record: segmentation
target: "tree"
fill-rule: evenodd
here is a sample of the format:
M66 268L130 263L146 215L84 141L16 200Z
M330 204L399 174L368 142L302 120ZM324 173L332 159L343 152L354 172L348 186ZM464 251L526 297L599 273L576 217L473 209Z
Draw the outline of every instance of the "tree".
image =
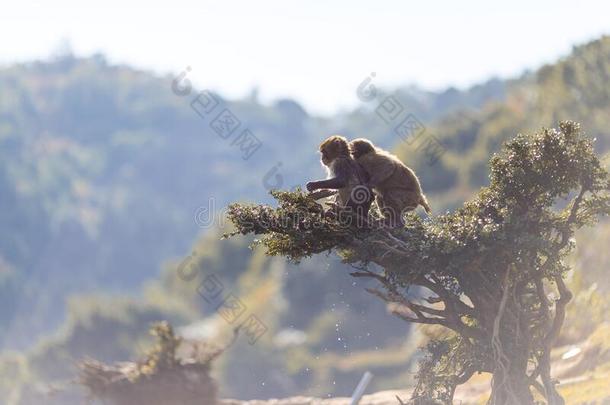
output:
M534 404L532 388L537 390L549 404L564 404L551 377L550 350L562 327L566 306L572 295L564 283L564 277L569 269L563 260L575 247L573 236L578 228L595 223L599 217L610 214L609 178L594 152L591 139L585 137L575 122L562 122L558 129L544 129L533 135L520 134L503 145L501 152L490 159L490 184L457 210L425 220L413 213L407 213L405 229L386 229L382 227L359 228L337 218L323 215L323 208L301 192L272 192L280 207L231 204L228 214L236 229L230 236L253 233L263 236L254 243L264 246L269 255L283 255L294 261L325 251L335 251L356 268L351 276L378 280L379 287L368 291L391 305L395 314L407 322L440 325L448 329L446 336L430 342L420 365L417 384L412 400L416 404L451 403L456 386L465 382L475 373L486 372L493 374L490 404ZM558 299L548 297L551 289Z
M156 344L146 355L144 359L136 363L126 362L108 365L90 359L79 364L79 383L89 391L88 400L98 399L104 403L110 403L116 405L143 404L157 405L172 404L194 405L199 404L217 405L217 385L210 375L211 363L222 354L225 348L217 348L205 342L183 342L182 338L178 337L169 323L162 321L152 325L150 331L156 338ZM237 336L237 330L228 346L233 344ZM184 355L189 351L191 355Z

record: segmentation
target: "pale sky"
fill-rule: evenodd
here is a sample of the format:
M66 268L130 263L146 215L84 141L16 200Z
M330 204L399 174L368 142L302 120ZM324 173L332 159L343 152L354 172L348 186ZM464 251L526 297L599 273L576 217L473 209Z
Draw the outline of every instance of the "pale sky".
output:
M465 87L493 76L510 77L520 74L525 68L535 68L569 53L573 45L610 33L610 1L517 0L501 3L489 0L431 1L349 0L306 1L272 0L206 1L175 0L170 2L111 0L96 2L62 0L48 1L11 0L0 5L0 64L47 58L55 52L63 41L69 41L75 54L80 56L103 52L112 63L127 63L136 67L161 73L178 73L188 66L192 69L189 77L198 87L213 89L230 98L242 97L258 86L262 100L267 102L284 97L296 98L309 112L325 114L357 105L356 89L359 83L372 72L376 73L375 84L382 86L417 84L434 90L447 86Z

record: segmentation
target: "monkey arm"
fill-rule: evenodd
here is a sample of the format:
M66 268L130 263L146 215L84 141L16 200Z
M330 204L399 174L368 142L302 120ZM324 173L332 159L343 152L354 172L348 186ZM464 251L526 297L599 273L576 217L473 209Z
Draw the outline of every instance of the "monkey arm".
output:
M315 200L319 200L320 199L329 197L337 194L337 191L328 189L323 189L311 193L307 196Z
M306 187L309 192L314 191L320 189L331 189L335 190L347 187L350 173L350 168L347 162L345 162L341 159L342 160L337 161L333 169L334 173L334 177L324 180L320 180L307 183Z
M309 181L307 189L311 191L321 189L331 189L336 190L347 186L347 176L338 176L330 179L310 182Z

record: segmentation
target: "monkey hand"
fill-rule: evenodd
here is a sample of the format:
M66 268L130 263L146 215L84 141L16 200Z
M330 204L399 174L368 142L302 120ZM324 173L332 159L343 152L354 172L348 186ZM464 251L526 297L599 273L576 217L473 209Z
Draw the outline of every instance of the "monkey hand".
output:
M318 189L317 182L313 181L315 182L308 182L306 185L306 187L307 191L311 192L316 190Z

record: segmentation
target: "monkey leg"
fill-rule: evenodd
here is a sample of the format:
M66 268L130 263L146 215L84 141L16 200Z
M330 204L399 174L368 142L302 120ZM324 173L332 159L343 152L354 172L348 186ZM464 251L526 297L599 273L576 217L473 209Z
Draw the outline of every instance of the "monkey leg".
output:
M400 201L395 199L390 195L385 196L377 199L378 204L381 203L380 210L384 218L383 224L390 227L395 227L404 226L404 223L402 219L402 205Z
M415 210L419 204L421 196L419 192L403 189L394 189L386 192L383 197L378 197L378 203L381 202L381 210L386 222L389 226L395 227L404 226L404 222L403 218L405 213Z
M399 203L401 207L401 211L403 214L416 209L418 205L420 205L421 196L419 192L415 191L395 190L399 191L396 199Z

